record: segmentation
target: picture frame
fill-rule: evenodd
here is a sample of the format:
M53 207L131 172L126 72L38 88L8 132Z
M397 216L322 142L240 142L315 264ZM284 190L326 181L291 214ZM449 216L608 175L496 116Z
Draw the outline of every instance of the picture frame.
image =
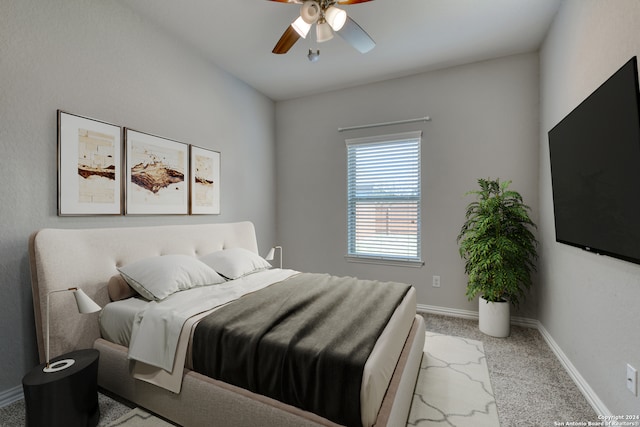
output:
M126 158L125 175L126 194L125 211L126 215L163 214L188 214L189 185L188 172L188 145L177 141L125 128L124 134Z
M216 215L220 214L220 190L221 192L220 182L221 152L210 150L201 147L190 145L190 213L195 215L200 214L211 214Z
M121 215L123 211L122 184L122 128L107 122L73 114L62 110L57 110L57 146L58 168L58 216L91 215Z

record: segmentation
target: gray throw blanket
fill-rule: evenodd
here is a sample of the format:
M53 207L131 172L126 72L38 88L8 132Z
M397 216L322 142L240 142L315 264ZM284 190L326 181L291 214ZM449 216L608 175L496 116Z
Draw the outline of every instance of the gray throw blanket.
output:
M193 365L195 371L317 414L337 423L349 426L361 426L360 393L364 365L384 327L411 286L405 284L362 280L349 277L336 277L323 274L302 273L246 296L216 311L202 320L196 328L193 339Z

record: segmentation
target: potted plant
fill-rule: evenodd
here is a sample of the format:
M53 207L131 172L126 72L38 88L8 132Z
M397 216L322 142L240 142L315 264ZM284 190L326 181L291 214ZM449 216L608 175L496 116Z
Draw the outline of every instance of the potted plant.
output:
M460 256L465 260L465 272L468 276L466 295L470 301L480 293L479 308L479 327L482 332L492 336L505 337L510 334L510 304L517 306L532 283L531 275L535 268L537 240L531 230L537 227L530 218L528 212L531 208L524 204L522 196L517 192L509 189L510 181L478 179L480 190L470 191L465 195L476 195L476 200L468 205L466 212L466 219L457 238Z

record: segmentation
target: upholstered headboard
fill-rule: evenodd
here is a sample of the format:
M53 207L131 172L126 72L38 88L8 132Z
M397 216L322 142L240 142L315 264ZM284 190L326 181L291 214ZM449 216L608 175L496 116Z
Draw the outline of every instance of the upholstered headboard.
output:
M45 360L44 337L46 318L46 300L48 292L75 287L80 288L101 306L108 303L107 283L113 275L118 274L117 267L140 259L167 254L183 254L199 256L218 250L239 247L258 252L255 230L251 221L237 223L162 226L148 227L88 229L43 229L32 234L29 240L29 250L34 310L39 354L41 362ZM82 315L78 313L72 293L56 293L50 297L50 353L52 357L77 349L92 348L95 340L100 337L97 314Z

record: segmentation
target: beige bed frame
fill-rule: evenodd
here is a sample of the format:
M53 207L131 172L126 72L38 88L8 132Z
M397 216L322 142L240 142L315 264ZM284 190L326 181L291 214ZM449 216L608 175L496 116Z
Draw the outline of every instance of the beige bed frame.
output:
M117 271L117 267L147 257L170 254L185 254L198 256L227 248L242 247L258 253L254 225L248 222L222 224L180 225L130 228L78 229L44 229L34 233L29 240L29 249L34 309L39 355L42 363L45 354L43 333L46 321L46 296L50 291L78 287L102 306L108 303L107 282ZM93 347L100 351L98 382L101 387L183 426L270 426L289 427L312 426L335 426L336 424L316 415L185 369L182 390L178 395L130 376L126 348L109 342L100 337L97 314L85 315L78 314L73 297L63 294L56 294L50 298L50 353L52 358L73 350ZM375 425L393 427L402 426L406 424L423 351L425 326L422 317L416 316L385 397Z

